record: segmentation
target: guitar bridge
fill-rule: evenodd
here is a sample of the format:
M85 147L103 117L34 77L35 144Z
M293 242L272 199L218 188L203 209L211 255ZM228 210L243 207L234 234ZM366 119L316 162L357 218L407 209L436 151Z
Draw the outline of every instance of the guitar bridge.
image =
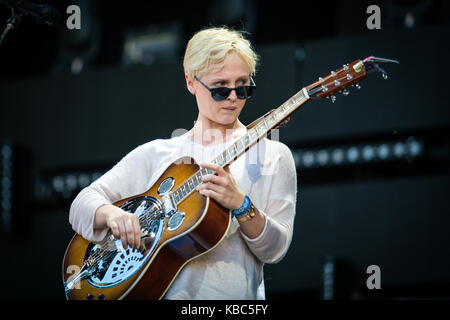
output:
M177 205L173 196L173 193L171 192L167 193L169 194L164 195L161 199L163 212L166 218L170 218L177 210Z

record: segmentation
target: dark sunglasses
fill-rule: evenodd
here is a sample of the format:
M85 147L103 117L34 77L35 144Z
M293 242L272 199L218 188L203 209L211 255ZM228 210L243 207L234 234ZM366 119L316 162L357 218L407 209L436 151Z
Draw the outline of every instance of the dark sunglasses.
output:
M241 86L233 88L222 87L210 88L201 81L195 76L194 78L202 84L206 88L210 91L212 96L213 100L218 101L222 101L226 100L229 96L232 90L235 90L236 96L240 99L250 99L256 88L256 84L254 82L252 78L250 78L250 82L251 82L249 86Z

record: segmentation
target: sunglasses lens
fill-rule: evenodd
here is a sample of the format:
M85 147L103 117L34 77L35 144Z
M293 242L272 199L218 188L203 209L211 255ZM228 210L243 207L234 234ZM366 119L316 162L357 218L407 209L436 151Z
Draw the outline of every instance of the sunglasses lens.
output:
M224 87L221 87L217 88L211 89L212 98L216 101L222 101L228 98L229 94L230 96L231 89Z
M239 99L248 99L252 97L254 87L250 86L242 86L244 87L240 87L236 88L236 94Z
M248 99L252 97L253 91L255 87L251 86L243 86L233 89L229 89L231 88L224 87L214 88L210 90L212 95L212 98L216 101L222 101L227 99L230 94L232 90L235 90L236 94L236 96L240 99Z

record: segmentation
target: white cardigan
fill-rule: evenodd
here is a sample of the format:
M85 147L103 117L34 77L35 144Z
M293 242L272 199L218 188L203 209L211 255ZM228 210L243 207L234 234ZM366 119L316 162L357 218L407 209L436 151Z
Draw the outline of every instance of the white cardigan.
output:
M276 263L284 257L291 243L295 214L297 187L297 179L294 161L289 148L284 144L265 138L230 165L230 171L241 190L248 195L256 208L266 216L266 222L262 233L255 239L250 239L240 232L238 222L233 218L227 234L216 248L186 264L166 293L165 298L172 299L264 299L263 263ZM102 240L108 230L94 230L93 225L95 212L100 205L113 203L125 198L145 192L152 186L170 164L184 156L191 156L198 163L210 161L235 140L224 144L205 147L192 141L187 134L170 139L158 139L139 146L128 154L109 171L79 193L71 205L69 220L74 230L89 241L98 242Z

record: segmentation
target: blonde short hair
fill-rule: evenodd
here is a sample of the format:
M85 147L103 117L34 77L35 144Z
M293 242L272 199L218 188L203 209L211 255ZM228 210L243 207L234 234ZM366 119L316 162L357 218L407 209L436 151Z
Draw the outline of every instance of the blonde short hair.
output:
M200 78L219 66L225 59L228 53L235 52L242 58L247 65L251 77L256 73L256 66L259 58L252 48L250 41L245 39L242 32L233 30L226 27L217 28L215 27L199 31L188 42L185 53L183 65L185 73L193 80L195 75Z

